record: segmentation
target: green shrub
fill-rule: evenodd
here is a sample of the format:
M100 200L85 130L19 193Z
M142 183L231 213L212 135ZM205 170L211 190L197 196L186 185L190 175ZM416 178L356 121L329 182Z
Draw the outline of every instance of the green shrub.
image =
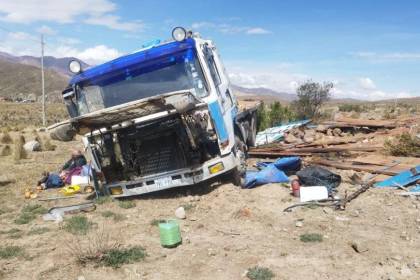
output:
M254 280L269 280L271 279L276 275L268 268L256 266L255 267L248 269L248 271L246 275L249 279Z
M361 112L363 111L363 107L361 105L357 104L342 104L340 105L339 106L339 111L344 112Z
M101 196L97 198L95 202L95 203L100 205L105 204L111 202L112 202L112 198L109 196Z
M137 205L136 204L133 200L120 200L118 204L121 208L126 209L133 208Z
M300 235L300 239L301 241L306 243L309 242L322 242L323 240L323 235L316 233L307 233L309 234L304 234Z
M159 219L153 219L150 223L150 225L155 226L157 226L161 223L165 223L166 221L167 220Z
M36 215L32 213L28 212L22 212L14 221L17 225L27 224L33 220L36 219Z
M144 248L139 246L136 246L131 248L118 248L112 249L104 253L103 258L102 256L101 262L106 266L110 266L114 268L120 268L123 264L127 264L137 262L143 260L147 256L146 252Z
M393 156L407 156L420 157L420 140L414 136L411 136L409 133L405 132L399 136L393 141L386 140L384 143L384 148L387 153Z
M290 108L292 107L280 105L282 104L277 101L271 104L272 105L267 106L263 103L258 107L257 112L257 131L262 131L268 128L290 122L291 121L296 120L296 115L295 111Z
M81 235L85 235L92 226L92 223L84 216L74 216L67 220L64 227L64 229L67 231L73 234Z
M21 256L24 254L24 250L22 247L16 246L8 246L4 247L0 247L0 259L9 259L15 257Z
M113 218L114 221L121 221L125 219L125 216L121 214L112 212L112 211L107 210L107 211L102 212L101 215L106 218Z
M47 211L47 209L42 206L38 204L30 204L23 207L22 212L26 212L36 214L45 214Z
M35 228L30 230L28 233L30 235L37 235L45 233L50 231L50 229L45 227L38 227L40 228Z

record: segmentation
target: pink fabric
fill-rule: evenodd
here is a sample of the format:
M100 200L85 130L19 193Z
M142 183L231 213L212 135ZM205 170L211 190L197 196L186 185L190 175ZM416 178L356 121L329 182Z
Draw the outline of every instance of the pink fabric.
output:
M76 167L70 170L68 170L68 173L64 180L65 184L71 184L71 180L72 176L76 175L80 175L82 172L83 168L81 167Z

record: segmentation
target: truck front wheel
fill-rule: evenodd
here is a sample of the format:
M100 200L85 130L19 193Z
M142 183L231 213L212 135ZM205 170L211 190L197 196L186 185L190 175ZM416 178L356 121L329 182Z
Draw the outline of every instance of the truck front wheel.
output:
M239 163L233 170L232 174L233 184L237 186L243 187L245 186L246 164L246 146L244 142L238 137L236 135L235 140L235 145L234 149L235 157L237 158L237 162L239 162Z

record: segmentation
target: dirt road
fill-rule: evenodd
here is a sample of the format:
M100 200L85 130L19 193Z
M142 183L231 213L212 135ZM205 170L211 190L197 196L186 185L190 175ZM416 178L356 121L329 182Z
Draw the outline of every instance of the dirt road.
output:
M137 206L127 209L122 209L116 201L98 205L94 212L84 214L94 225L87 235L78 237L81 241L63 228L63 223L45 222L40 216L26 224L15 224L16 220L25 204L40 204L46 208L54 206L55 202L41 202L24 200L23 193L25 188L34 184L44 169L54 170L66 158L71 147L81 144L77 141L68 143L54 143L60 146L55 151L33 153L29 159L16 164L6 160L0 162L0 171L17 182L0 187L1 213L0 218L1 246L19 246L24 252L16 257L0 259L0 279L245 279L246 270L257 265L267 267L275 273L275 279L419 279L420 275L420 200L396 196L394 190L370 190L351 203L345 211L334 211L328 208L299 208L290 213L285 213L282 209L298 201L289 192L288 188L278 184L265 185L251 190L240 189L228 183L217 185L177 189L133 199ZM107 232L113 240L124 246L141 245L146 249L148 255L144 261L124 265L117 269L89 264L83 266L78 263L66 244L77 242L83 243L99 232ZM174 218L174 210L180 206L185 206L187 219L180 221L183 243L173 250L160 247L158 228L152 224L155 219ZM317 233L323 236L323 242L307 243L300 241L300 234ZM338 191L343 195L345 190L354 191L356 187L343 182ZM121 217L116 221L102 214L108 210ZM40 197L56 195L56 190L41 193ZM360 254L352 248L351 244L357 244Z

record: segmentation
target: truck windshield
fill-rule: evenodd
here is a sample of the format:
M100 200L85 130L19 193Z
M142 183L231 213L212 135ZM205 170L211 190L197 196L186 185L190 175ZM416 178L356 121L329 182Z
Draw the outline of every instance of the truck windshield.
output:
M202 70L195 53L193 49L189 49L181 52L156 59L152 61L145 62L121 69L115 72L98 77L85 81L77 86L75 103L71 103L76 106L77 115L81 115L102 109L149 97L181 90L192 90L193 94L200 98L208 95Z

